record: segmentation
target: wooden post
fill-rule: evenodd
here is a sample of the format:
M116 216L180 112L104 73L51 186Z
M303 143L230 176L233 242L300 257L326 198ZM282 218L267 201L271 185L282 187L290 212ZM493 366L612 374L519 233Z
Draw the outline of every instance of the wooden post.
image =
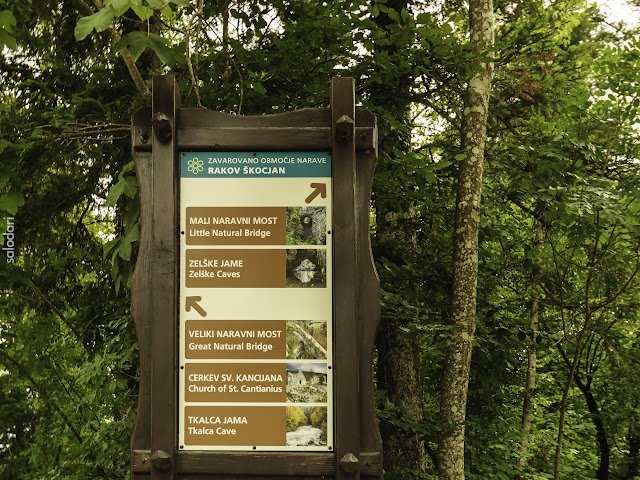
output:
M138 345L138 354L140 373L138 391L138 415L131 442L131 480L140 480L148 477L136 471L136 460L149 461L147 452L151 444L151 416L150 412L151 394L151 324L153 316L152 295L152 263L153 240L151 233L153 226L153 216L152 187L153 173L152 155L150 151L136 151L135 141L132 141L132 153L135 163L140 199L140 225L141 235L137 260L132 280L131 303L132 316L134 320ZM144 138L150 142L150 108L136 112L132 119L132 137L139 139Z
M356 196L355 97L355 84L352 78L335 78L332 82L331 94L333 175L334 181L333 199L334 211L334 305L335 367L336 469L336 480L355 480L360 478L360 445L359 353L357 331L356 287L357 248L355 208Z
M171 480L175 478L175 459L177 448L177 403L176 355L177 343L178 293L177 186L176 111L179 107L179 94L174 77L154 77L153 86L152 120L153 178L153 219L152 312L151 421L151 480Z
M377 422L373 378L373 361L375 341L380 320L380 286L372 255L370 239L370 202L373 178L377 156L377 147L358 153L356 163L356 183L357 193L356 197L357 241L358 268L356 274L358 281L357 301L358 317L358 337L360 369L360 415L361 419L360 430L360 444L361 452L375 452L379 455L376 460L382 463L382 441ZM374 132L377 131L375 115L368 111L362 111L356 117L356 124L366 123L374 125Z

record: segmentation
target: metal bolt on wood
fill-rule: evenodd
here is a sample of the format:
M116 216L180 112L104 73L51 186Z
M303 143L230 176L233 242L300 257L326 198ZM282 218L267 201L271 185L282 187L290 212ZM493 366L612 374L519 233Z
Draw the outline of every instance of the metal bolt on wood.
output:
M348 453L342 457L340 461L340 466L343 471L348 473L352 473L356 472L359 468L359 461L357 457L351 453Z
M168 471L171 465L172 459L169 454L162 450L156 450L151 457L151 462L153 467L161 471Z
M169 118L166 114L162 113L157 113L154 117L152 121L153 128L159 140L163 143L167 143L171 139L172 135L172 128L171 123Z
M341 143L345 143L350 141L353 137L355 124L353 119L346 115L344 115L338 119L336 123L336 134L337 140Z
M139 129L138 130L138 135L141 143L143 144L147 144L150 138L150 131L146 128L141 128Z

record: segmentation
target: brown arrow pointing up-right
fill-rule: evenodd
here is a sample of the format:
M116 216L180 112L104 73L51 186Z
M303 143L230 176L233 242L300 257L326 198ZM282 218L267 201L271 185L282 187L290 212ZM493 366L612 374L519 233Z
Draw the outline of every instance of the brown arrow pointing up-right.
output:
M305 203L310 204L319 194L322 198L326 198L327 194L327 188L326 183L310 183L310 187L314 189L309 196L305 199Z

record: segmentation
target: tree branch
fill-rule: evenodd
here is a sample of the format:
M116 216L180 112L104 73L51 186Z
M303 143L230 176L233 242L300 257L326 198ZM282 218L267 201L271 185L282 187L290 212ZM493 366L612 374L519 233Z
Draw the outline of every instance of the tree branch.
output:
M127 48L124 48L119 52L126 66L139 93L142 95L145 100L150 101L151 97L151 93L140 73L130 53ZM110 25L106 30L113 44L117 43L121 37L113 25ZM80 6L80 10L86 14L84 15L91 15L95 13L84 0L76 0ZM93 3L98 11L104 8L101 0L93 0Z
M74 330L69 322L64 315L42 292L35 284L30 278L27 283L41 300L46 304L49 308L66 326L74 335L77 341L81 338L79 334Z
M16 367L21 375L25 376L32 386L49 405L59 414L63 421L74 435L78 442L82 444L83 440L78 430L73 425L70 420L57 404L47 395L47 390L34 379L24 366L22 365L15 359L7 353L0 349L0 354L10 363Z

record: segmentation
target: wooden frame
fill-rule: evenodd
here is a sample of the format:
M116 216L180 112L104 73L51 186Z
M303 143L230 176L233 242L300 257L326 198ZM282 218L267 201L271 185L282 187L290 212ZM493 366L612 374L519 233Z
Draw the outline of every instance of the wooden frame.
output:
M133 480L203 479L252 479L296 478L300 480L382 478L382 444L375 415L372 380L372 361L375 335L379 321L379 285L371 257L369 238L369 203L373 171L377 155L377 130L375 116L365 109L356 107L353 79L339 78L332 81L331 109L312 109L276 115L243 117L198 109L182 109L174 77L162 76L153 79L153 108L139 110L132 118L132 146L141 196L141 241L132 287L132 309L140 350L141 371L138 416L131 446L131 475ZM334 343L334 374L335 452L249 452L179 451L177 443L177 353L179 264L178 257L179 233L178 214L179 190L177 178L178 152L183 151L331 151L333 159Z

